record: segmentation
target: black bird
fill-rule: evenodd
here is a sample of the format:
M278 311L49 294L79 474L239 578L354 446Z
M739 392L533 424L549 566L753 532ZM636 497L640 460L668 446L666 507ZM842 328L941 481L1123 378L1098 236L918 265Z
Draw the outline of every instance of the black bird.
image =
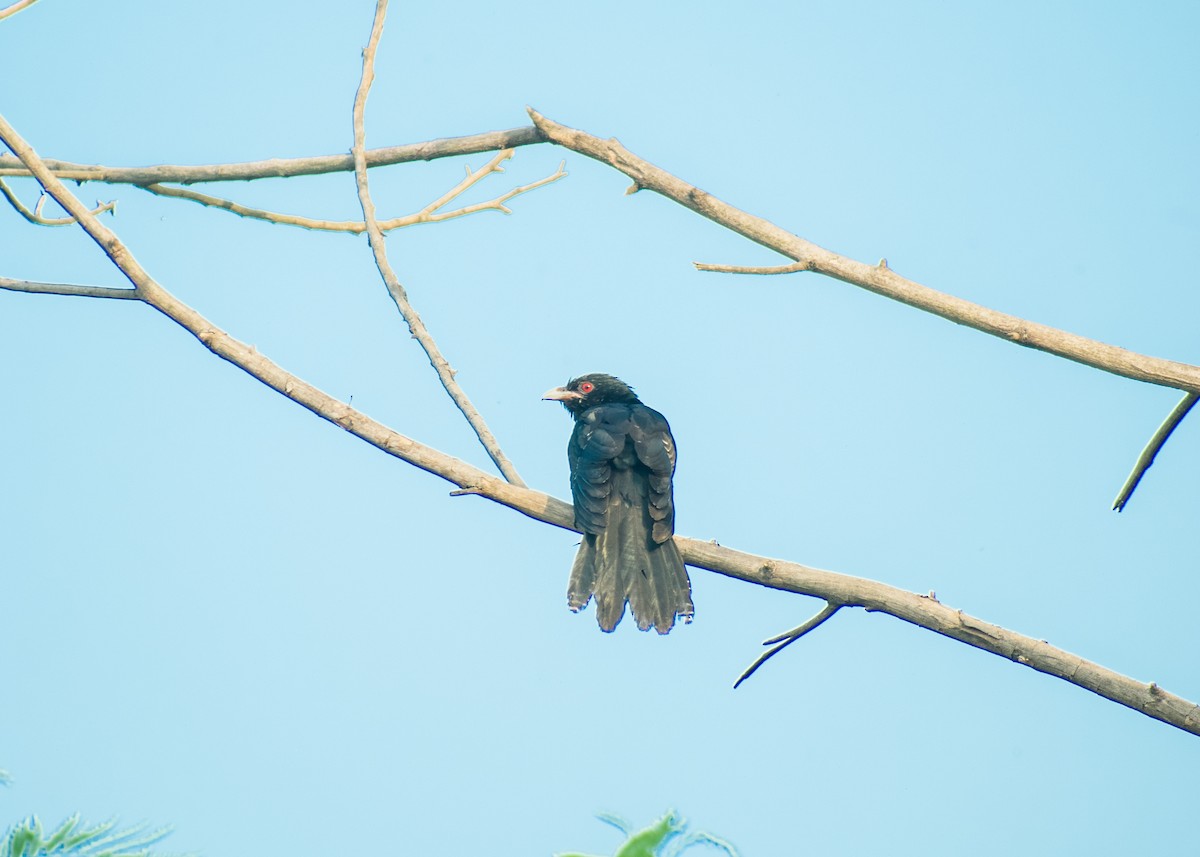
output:
M688 575L672 537L674 532L673 477L676 459L675 444L665 417L641 403L631 387L611 375L595 373L571 379L566 386L549 390L542 399L560 401L576 421L567 449L576 526L584 535L572 569L568 591L568 605L573 612L582 611L594 594L598 623L603 631L612 632L623 616L627 601L639 629L668 634L678 616L690 623L694 612Z

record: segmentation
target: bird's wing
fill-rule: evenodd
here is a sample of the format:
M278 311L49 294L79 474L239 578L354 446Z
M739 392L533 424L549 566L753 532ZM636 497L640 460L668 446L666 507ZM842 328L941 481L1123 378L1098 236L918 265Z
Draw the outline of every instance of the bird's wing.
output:
M610 491L611 461L624 449L629 431L629 407L622 405L604 405L592 409L582 415L575 425L568 448L576 526L585 533L597 534L605 529L607 504Z
M649 512L653 520L652 537L660 545L670 539L674 532L673 488L672 481L676 458L675 444L668 422L659 412L640 404L632 407L629 417L629 436L632 440L638 460L649 470Z

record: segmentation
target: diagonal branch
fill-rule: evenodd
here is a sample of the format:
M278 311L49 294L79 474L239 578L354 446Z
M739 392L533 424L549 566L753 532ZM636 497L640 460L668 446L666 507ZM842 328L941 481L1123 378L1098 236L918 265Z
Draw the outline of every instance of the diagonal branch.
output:
M19 0L0 10L0 20L8 17L32 5L38 0Z
M685 182L628 151L616 139L604 140L585 132L556 123L530 108L529 114L546 139L611 166L633 178L635 189L650 189L743 236L807 266L812 271L833 277L980 331L1124 377L1200 394L1200 366L1151 357L1004 313L938 291L898 275L883 263L872 265L845 258L793 234L760 217L749 214Z
M357 188L371 248L378 268L387 288L413 336L425 351L442 384L475 432L479 440L500 471L510 483L525 486L519 475L500 447L486 423L455 379L455 372L444 357L419 315L408 299L406 291L396 276L387 259L384 236L377 221L374 204L370 197L367 175L364 117L367 98L374 78L374 59L386 16L387 0L378 0L369 42L363 53L363 70L353 107L354 144L352 150Z
M82 164L58 160L46 160L47 168L60 179L80 182L101 181L106 183L143 185L161 182L186 184L220 181L246 181L265 178L282 178L352 171L354 167L353 155L338 154L303 158L274 158L261 161L211 165L160 165L141 167L116 167ZM500 150L545 142L537 128L528 126L518 128L368 150L366 154L368 167L374 167ZM30 176L30 172L18 159L7 155L0 155L0 176Z
M1123 510L1143 477L1154 461L1158 453L1174 431L1195 405L1200 398L1196 393L1188 391L1160 426L1141 453L1130 474L1113 504L1113 510L1119 512Z
M1139 682L1038 640L989 624L930 598L874 581L741 552L710 542L676 536L676 543L687 564L771 588L816 597L828 602L884 613L1064 680L1189 733L1200 735L1200 706L1165 691L1156 684ZM35 152L0 115L0 139L13 150L56 201L70 213L132 283L139 298L193 334L207 349L308 410L386 452L468 491L500 503L539 521L573 531L573 510L569 504L541 492L511 484L378 423L280 367L254 349L228 335L154 281L112 231L99 222L42 163Z

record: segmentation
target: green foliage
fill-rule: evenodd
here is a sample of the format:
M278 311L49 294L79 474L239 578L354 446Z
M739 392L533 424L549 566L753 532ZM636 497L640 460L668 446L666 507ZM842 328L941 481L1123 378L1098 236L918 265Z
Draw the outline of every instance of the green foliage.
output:
M9 829L0 843L0 857L150 857L150 846L162 840L170 832L168 828L150 829L144 824L120 830L115 829L115 820L90 827L80 822L79 815L69 818L48 835L44 834L39 819L33 816Z
M612 857L676 857L696 844L707 844L722 850L730 857L740 857L732 844L705 832L687 832L687 822L673 809L652 825L632 833L629 825L618 817L610 815L598 815L599 819L616 827L627 837ZM555 857L590 857L577 852L561 853Z

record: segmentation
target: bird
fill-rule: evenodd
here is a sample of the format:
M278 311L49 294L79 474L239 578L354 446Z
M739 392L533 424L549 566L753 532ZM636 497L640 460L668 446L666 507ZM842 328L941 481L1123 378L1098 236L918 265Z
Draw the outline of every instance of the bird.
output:
M567 447L575 526L583 535L568 584L568 606L574 613L583 610L594 596L598 624L603 631L612 633L624 615L626 602L639 629L668 634L677 618L690 623L694 613L689 576L673 539L674 521L673 475L676 463L676 444L663 414L644 405L629 385L609 374L591 373L571 379L565 386L546 391L542 400L560 401L576 422Z

